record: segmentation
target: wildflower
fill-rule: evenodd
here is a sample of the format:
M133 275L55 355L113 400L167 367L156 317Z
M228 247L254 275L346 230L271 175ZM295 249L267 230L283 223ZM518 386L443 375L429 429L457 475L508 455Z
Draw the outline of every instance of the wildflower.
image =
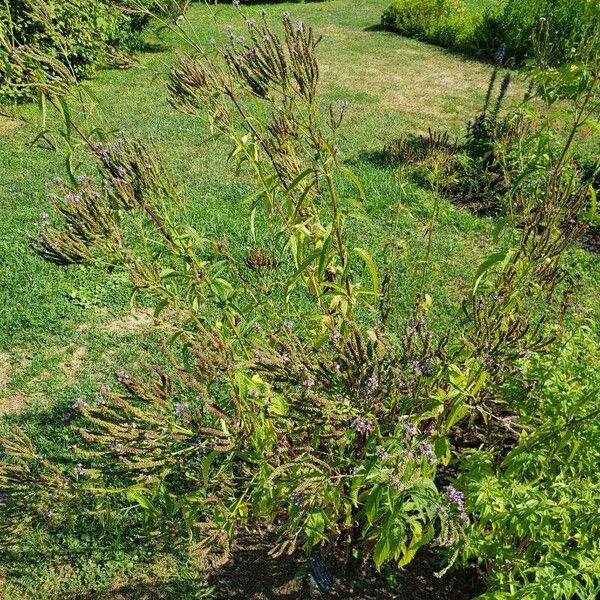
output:
M506 56L506 51L505 46L503 43L499 48L496 55L496 60L498 64L502 64Z
M434 359L430 358L428 358L421 362L420 367L421 372L426 376L429 376L433 374L435 369L435 363Z
M209 45L214 46L216 45L216 40L213 38L212 37L209 41Z
M419 444L418 449L421 455L427 458L432 465L438 460L436 456L431 445L427 441L423 441Z
M240 5L240 0L232 0L232 4L237 7L238 6Z
M243 36L237 36L235 41L240 44L243 44L245 41L245 37Z
M302 385L309 388L314 386L315 382L312 378L308 377L302 383Z
M451 485L447 485L444 489L446 493L448 500L456 505L459 510L463 511L464 507L464 494L455 488Z
M283 322L283 327L286 331L290 332L293 328L293 321L292 321L288 319Z
M127 371L123 370L122 370L117 374L117 378L120 383L124 383L130 379L130 376Z
M0 493L0 503L6 503L9 499L9 495L7 492L3 491L1 492Z
M264 34L262 38L263 42L269 42L271 38L270 37L268 34Z
M64 195L64 201L68 203L75 203L80 201L81 199L81 194L75 193L68 193Z
M373 429L373 422L369 419L365 417L356 417L351 423L350 427L362 435L366 435L370 431Z
M187 404L183 403L176 403L175 406L175 415L180 416L188 410Z
M369 390L372 391L376 390L379 386L379 379L377 374L373 372L367 380L366 385Z
M85 407L86 406L86 402L82 399L78 398L72 403L71 408L73 410L78 410Z
M410 423L406 423L405 426L405 430L408 437L411 438L415 435L416 431L416 427L414 424Z
M344 109L348 107L350 103L349 104L349 100L345 99L343 99L340 101L340 105L342 109Z
M288 11L284 11L283 14L283 18L287 20L290 18L290 13Z
M290 499L293 505L299 506L303 500L303 496L304 496L302 492L295 492L291 494Z
M67 447L67 449L71 452L76 452L78 448L77 446L78 445L72 444Z
M381 460L385 460L389 455L385 448L381 447L377 449L376 454L377 458L379 458Z
M256 23L255 19L249 18L246 21L246 25L249 27L253 27Z
M501 92L504 94L507 90L509 86L511 79L510 75L511 74L507 73L502 80L501 85Z
M229 24L225 26L225 30L227 33L231 33L233 28L233 26Z
M47 519L53 518L52 517L54 513L52 511L48 509L45 509L41 511L42 516Z
M80 476L82 476L83 475L85 471L82 464L80 463L76 465L73 470L74 470L75 475Z
M116 453L116 454L120 454L122 453L124 449L122 444L115 440L115 441L112 442L110 447L112 451Z
M295 24L295 27L296 31L301 32L304 30L304 24L302 20L297 20Z
M469 518L467 513L465 511L461 511L460 516L459 514L460 519L463 524L464 525L468 523L469 522Z

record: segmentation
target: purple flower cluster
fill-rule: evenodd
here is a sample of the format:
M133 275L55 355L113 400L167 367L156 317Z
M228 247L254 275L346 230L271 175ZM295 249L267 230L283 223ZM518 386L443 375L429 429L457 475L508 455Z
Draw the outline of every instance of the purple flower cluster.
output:
M377 459L384 460L389 457L389 453L383 447L379 447L376 452Z
M370 431L373 429L373 422L369 419L365 417L356 417L351 423L350 427L362 435L366 435Z
M448 500L456 505L459 510L464 510L464 494L455 488L451 485L447 485L444 489L446 493Z
M127 371L123 370L122 370L117 374L117 378L120 383L124 383L130 379L130 376Z
M76 411L83 408L87 406L85 401L80 398L78 398L72 403L70 408L75 411Z
M449 485L444 488L448 500L454 504L458 510L461 522L464 524L468 522L468 516L464 508L464 494L455 488L451 485Z
M85 470L82 464L80 463L74 467L74 473L78 476L82 476L85 472Z
M509 86L511 79L510 73L506 73L502 80L501 85L501 90L502 94L505 94Z
M435 359L431 358L420 360L416 360L412 362L411 366L416 375L431 376L435 371Z
M425 441L421 441L418 446L418 449L421 455L427 457L427 458L431 464L434 464L437 460L435 453L431 444Z
M379 386L379 378L377 374L376 373L372 373L366 382L366 386L369 392L372 392L376 390Z
M110 447L112 451L116 453L117 454L122 454L124 450L124 449L122 444L115 440L115 441L112 442Z
M176 403L175 406L175 414L180 417L183 413L187 412L188 408L187 404L183 403Z
M415 435L417 430L415 425L412 423L406 423L405 426L405 430L408 437L411 438Z
M505 59L506 55L506 49L504 44L502 44L499 48L496 55L496 60L498 64L502 64Z
M4 491L0 491L0 503L6 503L9 499L9 495L8 493Z

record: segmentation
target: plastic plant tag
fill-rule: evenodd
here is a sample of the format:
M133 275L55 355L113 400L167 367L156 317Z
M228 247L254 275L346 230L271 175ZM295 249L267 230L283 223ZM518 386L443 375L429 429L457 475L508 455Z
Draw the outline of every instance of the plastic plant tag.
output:
M332 575L325 564L322 558L321 553L317 551L311 558L309 562L309 572L311 579L319 589L320 592L325 593L329 592L333 586L334 580Z

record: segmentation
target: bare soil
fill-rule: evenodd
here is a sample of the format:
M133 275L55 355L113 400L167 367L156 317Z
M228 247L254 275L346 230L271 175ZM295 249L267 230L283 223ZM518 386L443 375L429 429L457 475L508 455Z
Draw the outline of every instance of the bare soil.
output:
M438 558L431 552L423 551L402 571L397 575L397 584L392 588L374 569L367 572L343 572L335 565L328 564L335 578L334 588L329 594L312 596L305 577L296 578L297 574L306 563L306 559L299 554L274 558L269 555L274 539L248 535L239 541L228 562L211 574L209 581L217 590L216 597L220 600L306 600L322 597L333 600L469 600L481 594L485 589L481 575L475 568L453 569L440 579L434 574L442 568Z

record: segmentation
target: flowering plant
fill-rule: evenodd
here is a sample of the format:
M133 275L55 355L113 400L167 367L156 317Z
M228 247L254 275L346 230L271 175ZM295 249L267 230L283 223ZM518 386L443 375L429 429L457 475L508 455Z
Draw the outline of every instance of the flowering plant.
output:
M134 288L156 299L155 319L167 321L173 334L162 345L167 368L157 366L143 376L120 370L116 389L103 388L96 402L78 402L73 408L83 442L73 474L79 479L105 483L88 488L102 498L119 492L142 509L148 529L164 533L167 524L182 522L208 546L225 541L246 523L274 525L280 536L275 553L320 547L347 562L357 556L372 557L377 567L392 561L402 567L427 543L450 548L449 559L456 558L472 519L459 484L452 481L461 435L467 430L490 445L514 444L515 430L503 420L503 384L519 377L523 357L552 343L543 325L549 311L532 315L530 308L542 290L550 308L563 277L557 236L562 213L556 213L557 230L540 230L541 214L525 220L519 242L486 259L463 306L464 320L457 335L434 336L428 323L432 299L423 289L400 328L389 321L393 270L382 276L366 249L353 247L347 223L365 216L363 186L342 161L336 141L349 102L321 109L318 92L317 38L310 27L284 13L279 33L265 20L245 19L244 36L228 27L226 45L203 48L194 42L170 72L170 102L184 112L207 121L214 133L230 141L230 159L252 176L255 191L248 199L248 247L232 250L222 239L212 239L185 222L185 200L149 144L124 138L99 143L77 128L98 162L98 179L80 176L59 184L53 217L44 216L34 247L47 259L60 264L83 263L127 272ZM44 500L40 486L31 488L29 507L13 496L10 455L0 466L7 530L14 532L20 515Z

